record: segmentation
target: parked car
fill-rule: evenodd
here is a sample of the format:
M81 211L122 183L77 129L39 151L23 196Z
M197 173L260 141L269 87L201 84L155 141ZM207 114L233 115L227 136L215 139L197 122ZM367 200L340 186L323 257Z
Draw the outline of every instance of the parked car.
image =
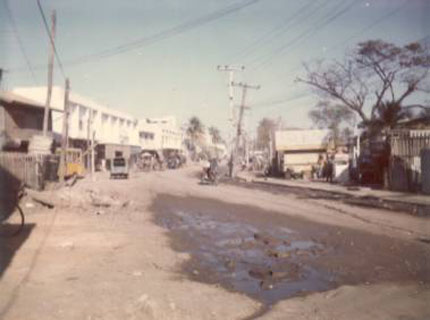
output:
M122 178L120 177L127 179L129 174L129 170L127 162L125 158L119 157L113 159L111 168L110 177L111 178Z

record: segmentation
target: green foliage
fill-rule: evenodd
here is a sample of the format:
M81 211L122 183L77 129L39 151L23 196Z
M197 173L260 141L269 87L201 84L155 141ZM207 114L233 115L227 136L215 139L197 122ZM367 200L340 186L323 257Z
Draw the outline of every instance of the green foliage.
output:
M199 137L203 134L204 130L204 126L200 119L198 117L194 116L190 118L188 123L187 132L188 135L194 142L199 139Z
M216 144L221 143L225 142L224 141L221 136L219 129L213 126L212 126L208 128L209 132L209 133L212 139L212 142Z

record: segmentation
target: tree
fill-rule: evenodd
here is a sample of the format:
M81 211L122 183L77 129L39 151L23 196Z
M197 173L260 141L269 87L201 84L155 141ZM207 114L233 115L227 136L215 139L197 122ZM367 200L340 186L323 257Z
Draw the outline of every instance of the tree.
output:
M307 74L305 78L299 78L298 81L308 84L326 99L339 103L359 116L363 124L368 127L378 119L386 106L390 106L404 110L415 108L428 109L430 105L423 103L413 103L407 104L406 100L412 97L419 99L418 91L430 93L429 75L430 57L429 48L417 42L408 44L402 47L379 40L371 40L358 44L355 51L345 57L344 62L334 61L328 64L318 62L313 69L306 65Z
M394 127L400 120L404 120L412 117L410 110L406 108L402 108L401 105L391 102L383 102L377 110L374 119L369 122L370 133L375 133L379 132L384 129L390 129Z
M256 145L258 149L263 149L268 148L272 139L277 126L276 122L272 119L268 118L264 118L260 120L257 130L257 138Z
M212 126L208 128L209 132L209 133L212 139L212 142L216 144L224 142L223 141L223 140L220 133L219 129L213 126Z
M189 120L186 132L188 136L191 141L191 146L194 150L195 148L195 144L201 139L204 132L204 126L200 119L198 117L194 116L189 119Z
M354 112L347 108L343 105L339 104L334 104L329 101L325 100L319 102L314 108L314 109L309 112L309 116L313 123L320 128L327 128L331 130L331 135L334 141L338 141L342 137L342 133L341 128L344 123L348 124L353 125L355 118Z

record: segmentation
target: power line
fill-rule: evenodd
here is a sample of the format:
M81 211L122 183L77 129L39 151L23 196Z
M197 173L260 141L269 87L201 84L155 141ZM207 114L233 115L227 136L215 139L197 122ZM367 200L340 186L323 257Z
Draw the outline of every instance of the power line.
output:
M382 23L386 19L391 17L396 14L401 10L409 3L408 0L405 0L404 3L399 6L393 10L375 20L374 22L349 37L345 40L336 44L328 49L331 50L339 46L348 42L352 39L360 35L369 30Z
M185 22L168 29L161 31L150 36L142 37L133 41L119 45L114 47L66 61L65 64L70 66L83 64L91 61L110 57L153 44L155 43L183 33L202 26L217 20L228 15L239 11L254 4L262 0L243 0L239 3L230 5L224 8L202 16L196 18L196 19ZM18 71L21 69L17 68L11 71ZM40 68L43 66L38 66L35 68Z
M248 62L248 63L252 65L256 65L259 61L263 61L268 57L275 56L279 47L278 48L274 48L267 53L253 59L252 61ZM319 11L324 10L326 6L331 2L328 0L310 12L304 17L302 18L300 22L307 20L308 18L313 16L313 15ZM343 4L343 0L338 0L336 3L328 8L319 20L320 21L328 17L332 14L336 7ZM317 26L318 22L314 22L311 27L312 28ZM291 32L291 28L289 33L294 35L298 33L298 31L296 32ZM290 41L286 43L288 43L295 40L288 40ZM313 20L316 21L316 19Z
M23 56L26 63L28 69L32 77L34 83L37 84L35 74L29 59L22 41L18 30L14 19L13 13L10 8L8 2L8 0L5 0L4 3L7 15L8 15L10 23L11 23L12 31L19 45L20 50Z
M266 33L262 36L258 38L240 52L234 55L234 59L233 57L232 60L239 60L243 59L250 54L254 52L254 48L260 48L262 43L271 41L273 38L287 30L287 28L291 27L298 18L310 8L315 5L316 1L312 0L310 2L306 3L281 23L271 30ZM327 1L322 4L306 16L302 17L301 21L307 18L329 2Z
M302 93L291 97L283 98L275 100L273 100L265 102L264 101L262 102L257 103L254 105L253 106L254 109L258 108L259 109L270 107L277 106L284 103L292 101L301 99L309 95L308 93Z
M40 0L37 0L37 4L44 23L45 29L46 32L49 38L51 44L54 50L55 55L57 59L60 70L63 77L65 79L67 78L65 74L63 66L60 58L55 45L54 40L51 33L48 25L47 20L42 7L40 3Z
M329 47L326 52L328 52L336 48L340 45L344 44L348 42L352 39L375 27L387 19L393 16L399 12L401 10L408 4L408 0L405 0L405 2L393 10L384 15L381 16L376 19L370 24L362 29L353 34L346 39L339 42L334 45ZM297 66L286 71L287 74L295 72L302 68L304 66L301 64ZM427 38L425 37L420 40L416 40L419 42L423 41Z
M174 27L157 33L151 36L138 39L132 42L124 44L92 54L78 58L69 62L69 64L81 64L91 60L105 58L119 54L145 46L185 32L217 20L227 15L231 14L256 3L262 0L247 0L240 3L231 5L225 8L197 18L193 20L180 24Z
M282 54L285 50L296 44L309 35L315 35L315 30L319 31L321 30L341 16L350 10L353 6L357 4L356 0L352 0L346 7L327 17L312 27L306 30L298 36L289 42L284 45L280 47L275 51L267 58L261 62L258 66L253 68L254 70L262 67L268 64L272 59L278 55Z

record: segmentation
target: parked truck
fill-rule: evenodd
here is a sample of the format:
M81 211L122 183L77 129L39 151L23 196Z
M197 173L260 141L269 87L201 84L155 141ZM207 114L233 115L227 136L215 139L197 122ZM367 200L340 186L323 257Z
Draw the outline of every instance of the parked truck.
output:
M329 130L284 130L275 132L275 141L276 159L278 170L278 172L288 178L302 176L310 176L315 168L317 167L320 155L325 155L329 146L329 138L330 134Z

